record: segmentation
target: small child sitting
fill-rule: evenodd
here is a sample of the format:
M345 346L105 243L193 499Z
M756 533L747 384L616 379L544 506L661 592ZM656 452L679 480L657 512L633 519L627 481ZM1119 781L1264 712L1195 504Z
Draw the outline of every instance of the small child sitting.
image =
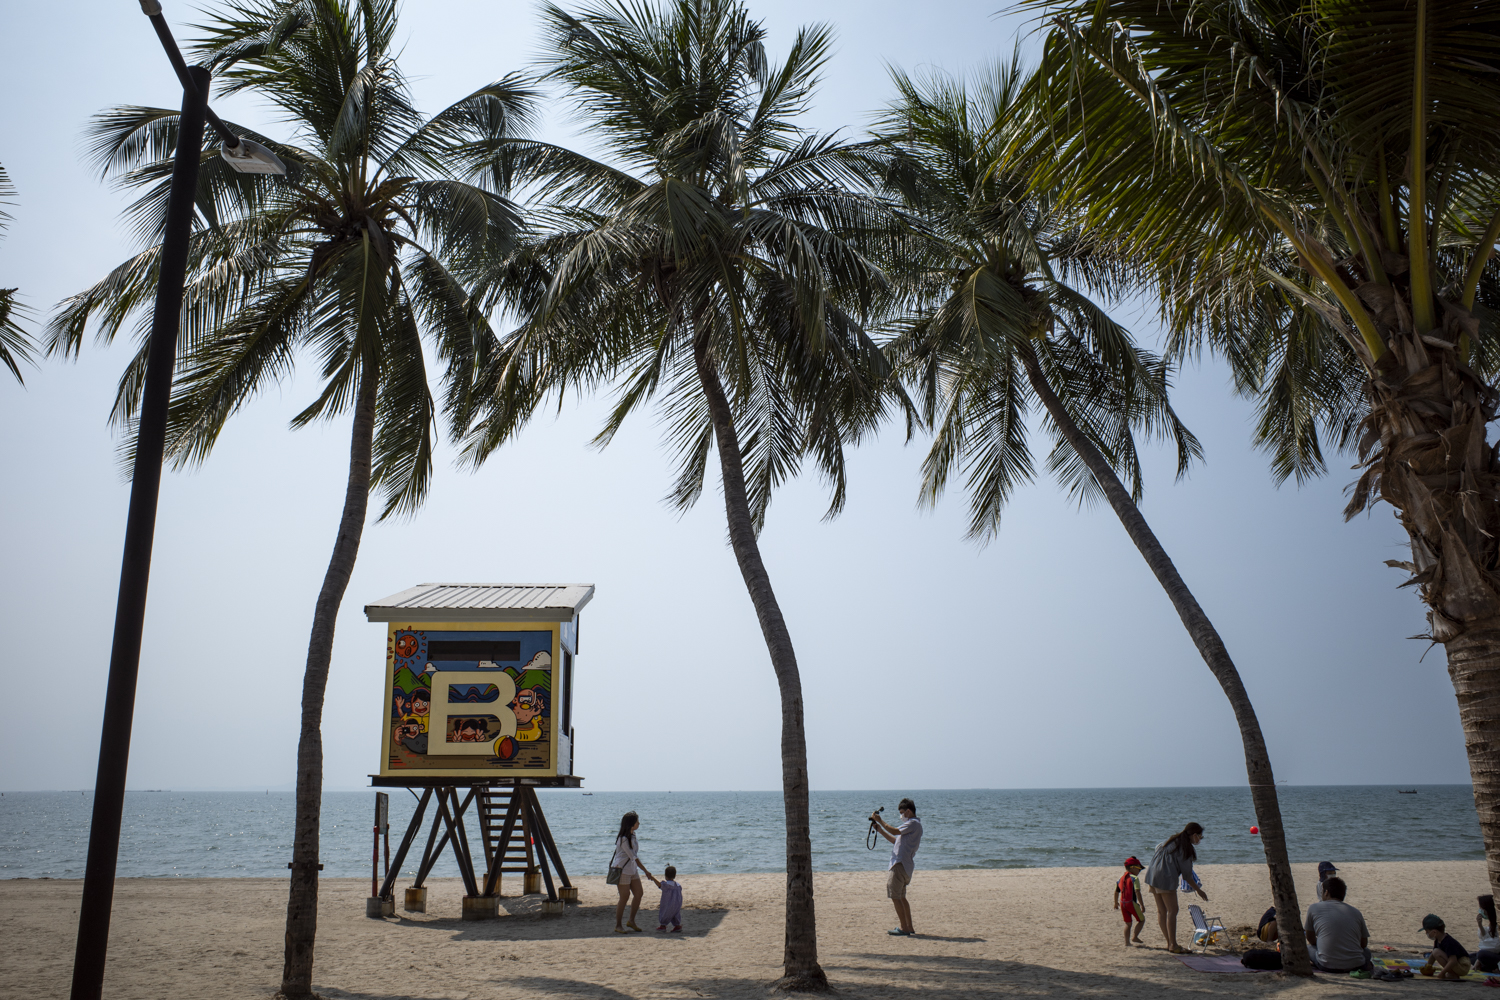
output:
M658 883L661 893L657 931L665 931L668 923L672 924L672 932L681 932L682 887L675 881L676 867L668 865L664 871L665 879Z
M1257 930L1257 938L1262 942L1270 943L1274 941L1279 951L1279 930L1276 917L1276 909L1273 905L1261 916Z
M1123 862L1127 873L1117 881L1114 893L1114 908L1121 911L1124 921L1124 942L1127 947L1132 943L1131 926L1134 920L1134 943L1141 943L1140 935L1144 927L1145 917L1144 907L1138 877L1144 866L1132 855Z
M1435 944L1427 961L1420 970L1423 976L1454 980L1462 978L1471 971L1471 959L1468 953L1452 936L1447 934L1444 921L1436 915L1430 914L1423 918L1422 929Z

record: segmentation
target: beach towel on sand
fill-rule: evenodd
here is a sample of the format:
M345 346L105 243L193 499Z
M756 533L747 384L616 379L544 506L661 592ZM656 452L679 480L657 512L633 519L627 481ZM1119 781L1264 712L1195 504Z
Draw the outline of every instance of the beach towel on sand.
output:
M1188 967L1196 971L1212 973L1258 973L1266 970L1248 968L1241 964L1239 955L1177 955L1178 960Z
M1249 969L1242 965L1238 955L1177 955L1176 958L1189 968L1199 972L1214 973L1251 973L1265 970ZM1424 963L1422 959L1376 959L1374 964L1379 968L1395 969L1408 968L1415 978L1420 977L1419 970ZM1464 977L1462 981L1475 982L1483 982L1492 977L1487 974L1474 971ZM1332 975L1320 971L1317 975Z
M1397 959L1375 959L1376 966L1393 969L1408 968L1415 978L1422 978L1419 970L1425 963L1423 959L1415 958L1409 960ZM1474 969L1460 981L1481 982L1491 978L1492 974L1487 974Z

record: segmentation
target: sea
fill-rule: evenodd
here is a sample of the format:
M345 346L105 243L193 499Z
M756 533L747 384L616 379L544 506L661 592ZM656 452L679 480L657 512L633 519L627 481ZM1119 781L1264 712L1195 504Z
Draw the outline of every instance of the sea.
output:
M814 791L810 797L814 869L825 872L879 870L889 865L889 846L883 841L868 849L869 814L879 806L894 820L900 797L914 798L925 828L918 863L928 869L1118 866L1131 853L1147 859L1154 845L1193 820L1207 829L1199 851L1200 864L1263 862L1249 790L1235 787L1188 788L880 791ZM571 878L603 877L623 812L640 813L640 856L655 873L670 863L682 874L784 871L784 816L779 792L599 792L540 790L540 802ZM1292 862L1409 861L1483 859L1483 846L1470 786L1284 786L1277 789ZM121 877L284 877L291 854L295 799L291 792L182 792L164 790L127 792L117 873ZM82 878L93 795L76 792L7 792L0 796L0 878ZM322 801L321 851L325 877L371 876L375 791L328 791ZM416 798L405 789L390 789L390 846L394 854L415 810ZM425 830L402 866L402 876L415 874ZM437 877L458 875L451 850L432 870ZM469 814L469 836L477 842L477 818Z

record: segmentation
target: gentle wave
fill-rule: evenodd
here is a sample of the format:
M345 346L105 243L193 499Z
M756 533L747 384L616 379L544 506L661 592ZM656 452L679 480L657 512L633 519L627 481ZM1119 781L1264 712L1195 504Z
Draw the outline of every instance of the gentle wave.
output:
M811 816L815 869L822 871L876 870L888 866L889 845L866 850L867 815L879 805L891 819L901 796L915 799L926 828L917 863L928 869L988 869L1117 865L1130 853L1146 857L1155 844L1193 819L1208 829L1199 853L1203 864L1262 862L1260 841L1247 831L1255 821L1247 788L878 791L824 791L811 794ZM540 799L568 871L574 879L603 876L621 813L632 809L641 813L640 854L653 872L672 863L684 873L773 872L785 870L782 796L773 792L603 792L543 791ZM121 877L283 877L292 846L293 793L130 792L127 796L118 871ZM1417 786L1417 795L1399 795L1394 786L1288 786L1278 789L1292 861L1403 861L1481 859L1485 854L1469 786ZM84 871L92 796L85 793L7 793L0 797L0 877L80 878ZM325 877L357 877L371 874L374 791L325 793L321 834ZM397 849L416 802L405 790L393 789L391 795L392 850ZM414 875L426 830L401 868ZM436 876L457 875L451 852L433 869ZM468 828L477 853L478 821L470 814Z

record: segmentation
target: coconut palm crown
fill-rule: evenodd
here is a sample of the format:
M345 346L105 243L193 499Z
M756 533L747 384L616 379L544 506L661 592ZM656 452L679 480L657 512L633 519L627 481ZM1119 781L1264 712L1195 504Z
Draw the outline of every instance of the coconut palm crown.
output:
M350 464L344 506L329 567L316 605L305 673L297 771L297 811L282 988L286 996L310 995L315 933L322 754L320 723L337 611L355 562L372 486L384 497L382 516L412 513L430 486L437 411L424 345L440 363L444 413L459 433L469 426L473 382L495 340L458 273L472 257L501 254L513 245L520 219L495 174L468 180L464 148L524 130L532 109L532 93L511 77L481 88L431 118L416 110L394 53L396 0L260 0L228 7L205 25L196 53L218 78L222 94L253 93L275 108L281 141L233 126L274 151L287 165L286 177L235 174L213 150L202 157L181 331L179 372L169 415L168 452L178 465L205 460L228 418L265 389L288 377L301 358L315 362L322 391L293 421L294 427L352 412ZM127 213L146 247L92 287L64 302L49 326L51 352L76 353L91 318L108 341L134 316L145 341L177 128L176 110L123 106L100 114L91 127L92 152L107 173L142 194ZM145 343L120 381L114 418L128 423L134 416L144 372Z
M764 30L735 0L681 0L663 5L597 3L573 13L551 4L542 8L546 76L564 89L585 128L612 162L528 144L496 144L491 162L547 178L547 205L522 250L497 262L483 278L491 298L520 320L493 360L493 394L467 445L478 462L514 434L542 397L569 389L616 388L619 398L598 440L606 443L630 414L652 403L663 414L680 469L670 500L684 509L700 497L710 457L717 451L731 542L765 637L782 698L782 762L787 842L785 984L810 989L827 985L816 950L803 707L796 655L756 542L774 489L809 460L831 485L830 515L843 506L846 484L844 449L872 429L899 395L866 324L884 300L887 284L868 247L898 230L891 206L863 191L865 164L853 149L833 137L806 133L796 121L807 108L832 38L823 26L799 30L779 66L766 56Z
M936 435L923 467L922 498L933 503L956 473L963 475L972 506L971 534L982 539L998 531L1003 510L1017 486L1035 477L1027 416L1041 404L1026 374L1033 359L1077 426L1128 482L1133 501L1144 491L1136 435L1173 443L1180 477L1201 454L1200 446L1169 405L1169 366L1144 349L1085 290L1090 287L1107 293L1119 287L1118 265L1085 245L1070 217L1029 189L1026 170L994 168L1017 120L1024 70L1015 59L975 73L969 82L938 73L920 79L895 71L896 100L878 120L886 181L917 222L889 271L898 275L903 317L886 328L895 334L886 347L916 385L918 400ZM1052 441L1045 465L1080 500L1099 500L1101 488L1056 421L1044 417L1044 431Z

